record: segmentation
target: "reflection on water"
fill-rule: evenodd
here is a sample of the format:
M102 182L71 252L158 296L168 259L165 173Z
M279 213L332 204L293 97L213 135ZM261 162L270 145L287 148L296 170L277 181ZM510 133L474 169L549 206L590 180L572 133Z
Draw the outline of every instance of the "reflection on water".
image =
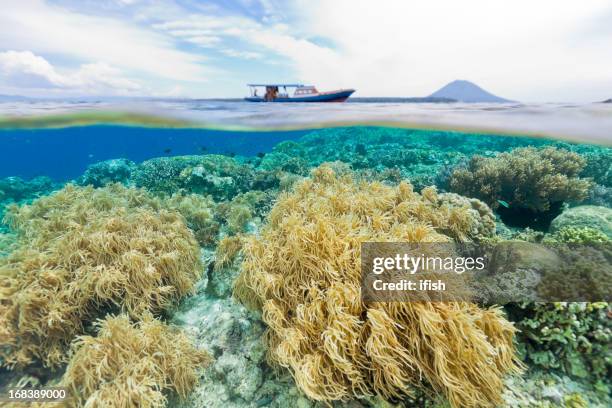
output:
M283 104L248 103L237 100L160 100L118 101L17 101L0 103L0 115L7 117L25 117L41 115L97 111L129 112L184 120L195 126L270 129L320 128L336 125L363 124L413 128L447 129L486 133L521 134L536 136L549 136L583 142L610 144L612 132L612 104L597 103L587 104L516 104L412 103L389 102L385 103L301 104L297 103Z

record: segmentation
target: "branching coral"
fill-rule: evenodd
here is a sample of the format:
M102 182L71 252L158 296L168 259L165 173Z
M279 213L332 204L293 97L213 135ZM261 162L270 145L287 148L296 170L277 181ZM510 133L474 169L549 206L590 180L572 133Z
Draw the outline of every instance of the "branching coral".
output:
M360 298L360 243L370 241L447 242L453 239L469 239L474 227L467 207L454 207L440 203L435 189L425 189L422 195L414 192L410 184L404 182L393 188L376 182L355 181L350 174L339 176L327 164L313 170L313 177L298 184L291 193L281 195L259 237L252 237L244 244L242 270L233 292L244 303L261 310L263 319L268 326L267 338L270 361L290 370L299 388L313 400L330 401L375 394L391 399L408 395L416 388L435 391L446 396L454 407L476 407L491 406L500 403L504 374L518 370L512 343L514 329L497 308L484 310L471 303L399 302L365 304Z
M577 177L585 165L585 160L578 154L561 149L550 147L540 149L529 147L516 149L508 153L501 153L497 157L489 158L474 156L466 167L460 167L454 170L450 179L451 190L460 194L481 199L493 208L504 212L526 210L533 213L542 213L552 210L560 211L560 204L567 201L578 201L585 198L591 185L591 181ZM521 214L522 218L527 218L529 214Z
M129 408L130 407L164 407L167 399L165 393L172 391L184 398L198 381L197 369L209 364L211 359L208 354L195 348L184 334L155 319L146 313L139 324L131 324L127 315L106 318L98 323L98 333L96 337L88 336L80 336L73 345L73 355L67 368L61 385L68 388L76 406Z
M85 325L111 310L122 310L137 318L147 312L159 313L171 306L177 299L191 291L200 273L199 249L191 232L186 226L183 217L176 212L160 209L160 202L141 190L125 188L119 184L100 189L68 186L53 195L39 199L29 205L11 208L6 219L18 235L19 245L7 258L0 260L0 356L4 366L23 366L36 359L51 367L65 362L69 344L75 336L83 333Z

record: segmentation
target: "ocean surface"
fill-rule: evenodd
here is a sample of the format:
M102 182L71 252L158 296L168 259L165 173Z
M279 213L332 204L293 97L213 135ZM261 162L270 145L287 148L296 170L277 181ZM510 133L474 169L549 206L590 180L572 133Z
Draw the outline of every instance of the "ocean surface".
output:
M404 103L400 100L389 99L384 102L364 100L340 104L279 104L251 103L235 100L159 100L24 100L0 102L0 177L15 176L27 178L43 175L62 181L78 177L90 164L114 158L124 158L137 162L156 157L201 154L215 154L253 156L268 152L281 141L298 139L312 129L343 126L378 126L460 132L471 134L506 135L565 140L580 143L590 143L608 146L612 144L612 104L517 104ZM150 118L162 118L173 123L159 125ZM126 121L121 114L138 115L135 120Z
M612 103L572 104L568 103L405 103L398 99L389 98L384 102L368 102L372 99L358 99L344 103L292 103L282 104L250 103L239 100L81 100L59 101L50 100L0 101L0 117L16 117L98 111L114 111L138 113L184 120L199 126L248 129L276 129L317 128L342 125L382 125L409 128L460 130L479 133L517 134L536 136L546 136L585 142L612 144Z

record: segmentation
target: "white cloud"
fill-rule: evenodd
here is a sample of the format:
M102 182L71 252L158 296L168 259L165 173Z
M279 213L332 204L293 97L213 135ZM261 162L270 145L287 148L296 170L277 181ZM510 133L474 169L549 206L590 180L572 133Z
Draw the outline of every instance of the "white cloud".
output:
M36 55L29 51L8 51L0 53L0 84L7 88L26 88L77 91L82 94L118 94L123 95L143 91L143 87L133 80L123 77L120 70L105 63L91 63L82 65L77 69L69 72L61 73L44 58Z
M204 48L209 48L218 44L222 41L220 38L215 36L199 35L195 35L197 36L188 37L184 40Z
M597 17L609 12L609 0L591 0L585 3L572 0L517 0L510 2L502 0L433 0L426 2L412 2L397 0L296 0L283 3L285 15L292 17L282 25L277 19L260 22L245 17L190 15L156 25L158 29L180 33L234 37L259 53L272 52L283 57L295 70L296 80L314 83L323 88L356 87L360 96L425 96L447 83L458 78L472 80L492 92L511 99L531 101L562 100L587 101L600 99L612 92L612 55L609 51L609 36L584 36L583 32ZM576 92L577 84L582 84L582 92ZM609 89L602 89L602 84L607 84Z
M202 82L207 80L213 70L203 65L204 58L200 55L177 50L169 37L160 34L154 30L147 30L129 22L109 17L95 16L79 13L48 4L41 0L22 0L13 2L0 10L0 49L27 49L39 54L51 54L65 56L85 62L98 61L117 67L170 80L181 81Z
M607 98L612 92L612 56L610 52L609 0L578 2L574 0L471 0L467 1L445 0L416 1L393 0L242 0L242 7L254 7L261 12L260 19L234 13L235 8L199 2L114 0L116 4L125 4L106 16L88 14L51 5L42 0L22 0L0 10L0 50L15 49L32 51L19 75L12 73L12 83L32 81L50 87L63 88L66 80L75 81L85 88L90 77L98 77L95 87L120 88L112 82L138 78L154 94L178 85L197 96L226 96L240 91L233 81L242 81L253 72L267 72L260 64L278 63L292 67L295 81L315 84L322 88L357 87L357 96L425 96L456 78L472 80L492 92L511 99L530 101L558 100L587 101ZM247 60L242 67L229 63L218 55ZM203 56L210 50L218 51L214 59ZM36 58L45 55L53 64ZM197 45L191 47L179 48L186 43ZM281 69L282 75L287 78L287 69Z
M231 57L245 59L247 60L260 59L263 57L260 53L248 51L243 51L231 49L221 49L220 51L225 55Z
M578 2L571 0L515 0L511 2L499 0L436 0L417 2L382 0L371 1L365 0L296 0L293 7L303 15L292 29L305 37L320 37L331 40L335 45L333 50L324 53L319 47L302 45L299 57L296 50L300 44L266 36L260 37L259 41L294 60L303 79L332 86L350 86L358 88L360 95L426 95L453 79L461 78L473 80L491 91L513 99L526 100L571 100L577 97L585 101L585 95L578 96L563 85L580 79L585 90L596 82L606 82L612 87L612 57L609 40L604 44L591 39L576 44L577 33L605 10L609 10L609 0ZM591 89L587 100L598 99L612 89Z

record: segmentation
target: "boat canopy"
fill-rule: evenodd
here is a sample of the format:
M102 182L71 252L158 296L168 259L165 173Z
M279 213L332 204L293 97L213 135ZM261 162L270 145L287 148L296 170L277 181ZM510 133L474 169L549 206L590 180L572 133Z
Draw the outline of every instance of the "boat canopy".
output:
M252 87L302 87L305 85L301 84L247 84L247 86Z

